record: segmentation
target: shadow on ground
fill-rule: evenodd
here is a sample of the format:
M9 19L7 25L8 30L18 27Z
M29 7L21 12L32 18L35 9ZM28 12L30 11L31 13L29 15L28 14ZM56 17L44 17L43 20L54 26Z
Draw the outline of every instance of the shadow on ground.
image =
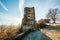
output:
M48 27L47 25L45 29L52 30L60 31L60 26L52 26L48 25Z
M17 35L20 35L18 34L16 35L12 38L5 39L8 40L53 40L47 36L39 30L31 30L33 31L29 31L22 36L21 35L17 37Z

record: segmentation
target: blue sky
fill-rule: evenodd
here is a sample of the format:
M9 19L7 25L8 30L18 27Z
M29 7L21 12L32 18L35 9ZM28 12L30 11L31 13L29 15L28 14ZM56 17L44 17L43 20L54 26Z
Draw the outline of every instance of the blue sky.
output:
M35 7L35 12L36 20L44 19L46 15L47 14L49 9L52 8L60 8L60 0L0 0L0 24L16 24L21 23L21 19L23 18L24 11L24 7Z

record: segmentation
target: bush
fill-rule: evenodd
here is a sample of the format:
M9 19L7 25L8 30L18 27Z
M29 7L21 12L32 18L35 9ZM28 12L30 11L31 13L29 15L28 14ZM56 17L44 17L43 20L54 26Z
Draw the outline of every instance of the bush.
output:
M40 21L38 24L38 27L41 28L45 28L47 26L44 21Z

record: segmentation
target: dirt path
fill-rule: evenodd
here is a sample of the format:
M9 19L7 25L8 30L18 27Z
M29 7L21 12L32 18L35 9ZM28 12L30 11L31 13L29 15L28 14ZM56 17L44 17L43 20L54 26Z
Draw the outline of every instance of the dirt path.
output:
M45 29L41 29L42 32L48 36L53 40L60 40L60 29L59 31L55 30L51 30Z

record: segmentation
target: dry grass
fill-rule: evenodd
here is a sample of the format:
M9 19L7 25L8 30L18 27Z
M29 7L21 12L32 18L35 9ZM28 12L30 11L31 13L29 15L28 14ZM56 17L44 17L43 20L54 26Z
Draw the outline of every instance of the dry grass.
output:
M0 25L0 40L3 40L14 35L17 35L15 34L19 31L19 27L18 26L10 25L9 26L5 25Z
M60 30L60 26L53 26L50 28L51 27L47 26L51 29L45 28L46 29L41 29L41 31L53 40L60 40ZM59 29L57 29L58 27ZM53 30L52 28L53 27ZM57 28L54 28L55 27Z
M0 40L3 40L14 35L16 35L16 34L19 30L20 29L20 26L9 25L8 27L7 25L0 25ZM56 26L53 25L53 26L52 25L50 27L48 26L48 28L45 28L45 29L41 29L42 32L45 33L47 36L49 36L52 40L60 40L60 29L57 29L57 28L60 28L59 24L58 26L56 25ZM51 27L52 26L52 27Z
M59 25L60 27L60 24L58 23L49 23L51 24L47 24L53 26L58 26Z

